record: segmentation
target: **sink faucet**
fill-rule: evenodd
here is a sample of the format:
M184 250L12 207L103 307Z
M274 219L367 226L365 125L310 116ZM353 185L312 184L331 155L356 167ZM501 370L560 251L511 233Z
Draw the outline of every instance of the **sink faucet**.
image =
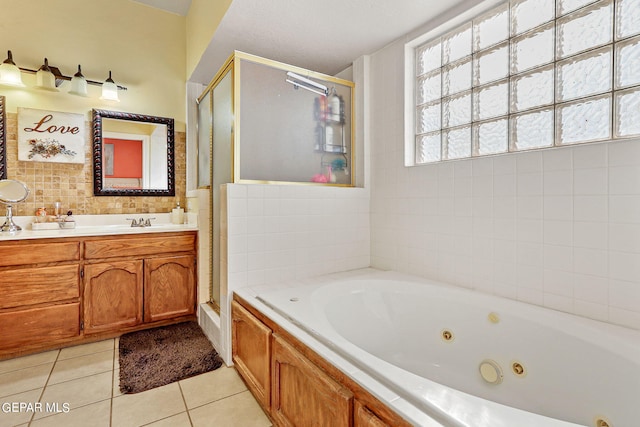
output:
M141 216L137 222L135 218L126 218L127 221L131 221L131 227L147 227L152 225L150 220L155 220L156 218L154 217L145 219Z

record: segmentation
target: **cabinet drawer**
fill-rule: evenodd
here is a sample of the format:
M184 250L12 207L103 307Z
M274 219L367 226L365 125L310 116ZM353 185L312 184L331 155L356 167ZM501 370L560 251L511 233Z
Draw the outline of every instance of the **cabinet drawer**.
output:
M0 273L0 293L2 297L0 301L0 309L29 305L75 298L79 298L79 268L78 264L5 270Z
M53 342L60 339L74 337L79 335L79 303L72 303L4 313L0 314L0 349L10 349L28 345Z
M30 264L48 263L64 261L72 261L80 259L80 241L58 242L44 242L34 243L32 240L27 242L5 242L0 245L0 267Z
M85 241L84 255L85 259L94 259L114 257L133 256L143 256L177 252L195 251L196 233L186 233L180 235L164 236L160 234L151 235L147 234L133 237L127 237L99 240L89 240Z

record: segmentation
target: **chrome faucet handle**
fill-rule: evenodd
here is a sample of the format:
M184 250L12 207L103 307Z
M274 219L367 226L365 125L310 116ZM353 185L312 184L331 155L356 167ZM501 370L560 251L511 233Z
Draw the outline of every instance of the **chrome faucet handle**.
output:
M131 227L138 227L139 225L136 221L136 219L134 218L126 218L127 221L132 221L131 223Z
M152 224L151 225L151 220L155 220L157 218L153 217L151 218L147 218L144 223L144 226L151 226Z

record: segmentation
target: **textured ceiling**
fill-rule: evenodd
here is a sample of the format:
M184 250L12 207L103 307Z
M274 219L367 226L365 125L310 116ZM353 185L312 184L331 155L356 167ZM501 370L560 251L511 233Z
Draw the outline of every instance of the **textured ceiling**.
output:
M391 42L443 14L454 9L463 10L478 4L482 0L324 0L320 2L313 0L233 0L209 45L189 80L206 85L233 51L238 50L332 75L342 71L360 56L373 53ZM174 13L186 16L192 0L132 0Z
M469 7L478 4L480 0L326 0L320 2L314 0L233 0L233 1L197 67L188 80L207 84L234 49L332 75L343 70L359 57L376 51L405 34L455 7Z

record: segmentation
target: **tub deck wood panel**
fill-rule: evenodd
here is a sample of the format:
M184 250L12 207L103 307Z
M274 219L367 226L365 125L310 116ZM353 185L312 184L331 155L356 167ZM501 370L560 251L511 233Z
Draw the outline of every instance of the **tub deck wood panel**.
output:
M233 297L232 311L237 312L237 307L241 308L257 322L261 323L272 332L272 349L277 340L296 352L298 358L303 358L325 376L345 389L352 395L352 402L349 406L348 426L377 427L385 426L404 427L411 427L411 424L381 402L370 393L336 367L308 347L275 322L255 308L249 301L243 298L236 293ZM277 407L275 393L282 393L279 389L275 391L271 383L271 405L264 405L257 395L249 388L277 427L291 425L275 416L273 409ZM234 321L233 326L233 341L241 341L246 338L237 329ZM355 411L359 404L374 416L372 418ZM314 422L310 425L334 427L333 420L323 419L327 424ZM245 383L249 384L251 380L244 376L242 370L238 370ZM274 362L272 362L270 382L274 381ZM287 386L280 382L279 387ZM273 350L271 352L273 361ZM319 372L313 369L314 373ZM383 424L376 424L378 421Z

